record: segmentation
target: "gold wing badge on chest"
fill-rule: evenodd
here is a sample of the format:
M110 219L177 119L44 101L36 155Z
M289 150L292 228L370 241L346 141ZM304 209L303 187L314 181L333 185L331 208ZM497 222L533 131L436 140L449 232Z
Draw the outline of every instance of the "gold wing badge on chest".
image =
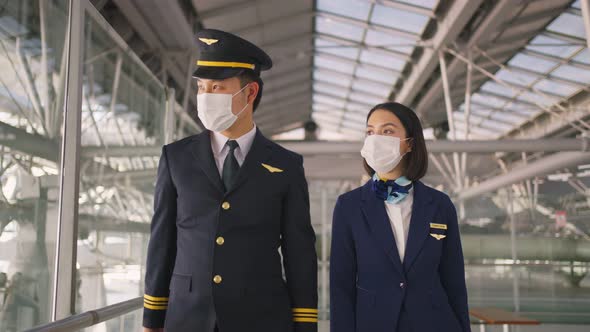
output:
M447 225L445 224L434 223L430 223L430 228L432 229L445 230L446 232L447 228ZM430 233L430 237L431 236L437 240L440 240L445 238L446 236L447 235L436 233Z
M279 172L277 173L283 172L283 170L269 165L264 163L262 163L260 164L270 172L272 173Z

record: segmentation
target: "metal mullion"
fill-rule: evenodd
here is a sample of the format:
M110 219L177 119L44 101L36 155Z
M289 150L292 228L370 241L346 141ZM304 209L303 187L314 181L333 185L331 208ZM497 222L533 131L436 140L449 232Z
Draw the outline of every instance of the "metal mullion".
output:
M60 178L60 188L58 208L57 234L53 292L52 321L62 319L75 313L76 277L76 264L78 213L80 165L81 115L83 71L82 63L83 55L84 27L86 7L91 6L88 0L70 0L69 7L69 19L67 33L67 48L68 56L67 61L64 112L64 135L61 148Z

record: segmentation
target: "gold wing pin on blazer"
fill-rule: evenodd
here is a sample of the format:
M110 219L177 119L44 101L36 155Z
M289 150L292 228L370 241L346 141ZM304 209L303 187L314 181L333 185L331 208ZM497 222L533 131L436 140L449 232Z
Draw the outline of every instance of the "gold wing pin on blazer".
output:
M433 233L430 233L430 237L431 236L437 240L440 240L446 237L446 235Z
M262 166L266 168L269 172L273 173L278 172L283 172L283 170L269 165L267 164L261 163Z

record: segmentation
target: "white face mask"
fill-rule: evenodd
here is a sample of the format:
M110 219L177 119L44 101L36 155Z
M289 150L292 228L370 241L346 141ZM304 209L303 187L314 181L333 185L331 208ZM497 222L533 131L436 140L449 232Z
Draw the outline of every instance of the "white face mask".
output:
M380 135L370 135L365 138L364 146L361 151L361 154L365 159L368 165L378 173L387 173L393 170L399 163L405 154L400 154L400 149L401 139L397 137Z
M245 89L249 85L245 85L244 87L234 94L204 93L197 95L197 99L198 117L207 129L216 132L221 132L226 130L232 126L238 118L239 115L245 110L248 105L248 102L237 115L232 113L232 103L233 97Z

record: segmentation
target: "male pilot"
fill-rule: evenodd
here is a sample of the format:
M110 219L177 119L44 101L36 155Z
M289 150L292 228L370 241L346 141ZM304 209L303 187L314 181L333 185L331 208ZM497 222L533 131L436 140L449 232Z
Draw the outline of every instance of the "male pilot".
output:
M301 156L270 141L257 128L253 121L253 114L261 100L263 83L259 73L272 67L270 56L255 45L235 35L217 30L208 29L199 32L196 39L200 53L194 75L198 84L198 117L208 130L163 147L157 175L153 216L147 260L143 323L146 331L243 332L298 332L317 331L317 259L315 249L315 236L310 220L308 191Z

